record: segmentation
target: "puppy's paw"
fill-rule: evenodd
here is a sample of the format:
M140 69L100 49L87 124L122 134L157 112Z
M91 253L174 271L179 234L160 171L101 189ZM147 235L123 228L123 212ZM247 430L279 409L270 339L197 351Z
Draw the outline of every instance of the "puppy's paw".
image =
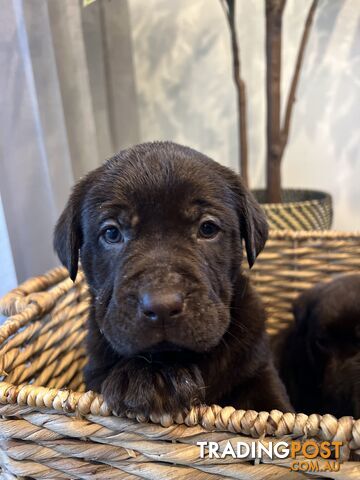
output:
M198 367L194 365L169 365L157 363L149 363L146 359L135 358L119 362L112 370L101 386L104 398L111 410L120 415L127 411L147 417L151 414L161 415L166 414L173 416L189 409L193 406L201 404L204 400L204 384L201 373Z

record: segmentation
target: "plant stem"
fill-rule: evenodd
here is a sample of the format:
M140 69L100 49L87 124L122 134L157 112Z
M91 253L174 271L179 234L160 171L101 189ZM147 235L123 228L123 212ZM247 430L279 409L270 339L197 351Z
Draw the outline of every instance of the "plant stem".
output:
M266 46L267 68L266 80L267 88L267 202L274 203L281 202L281 164L284 152L288 141L294 104L296 99L296 93L305 52L316 9L318 5L318 0L313 0L308 13L303 31L287 100L283 127L281 129L281 52L282 18L286 2L286 0L266 0Z
M297 58L289 92L287 100L284 123L282 131L282 135L283 149L284 149L287 143L290 129L293 106L295 102L296 98L296 92L302 66L305 51L314 17L315 12L318 5L318 0L313 0L308 13L305 24L301 40Z
M281 139L281 63L282 37L282 18L286 0L266 0L266 85L267 107L267 202L274 203L281 202L281 152L282 148Z
M246 90L245 83L241 76L240 52L236 28L236 19L235 0L220 0L225 12L228 22L230 33L232 51L233 69L233 77L236 89L237 99L238 130L239 152L239 165L242 178L246 186L249 186L248 169L248 148L247 135Z

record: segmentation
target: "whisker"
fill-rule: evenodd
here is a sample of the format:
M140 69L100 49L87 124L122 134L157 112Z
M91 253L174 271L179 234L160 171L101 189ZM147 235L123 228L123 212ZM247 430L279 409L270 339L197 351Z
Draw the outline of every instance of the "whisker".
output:
M225 335L227 334L229 335L236 340L239 344L240 345L243 347L244 346L242 342L234 335L228 330L227 330L225 334Z
M150 358L147 357L142 355L136 355L136 358L139 358L144 360L150 364L154 363L153 362L152 356L150 353Z
M243 310L243 307L237 307L229 305L226 305L222 303L213 302L212 301L211 306L214 306L222 308L228 310Z
M229 351L230 349L230 348L228 344L224 338L223 336L221 339L221 341L225 346Z
M245 325L235 321L235 320L232 319L231 322L231 324L237 327L241 330L245 332L247 332L251 329Z

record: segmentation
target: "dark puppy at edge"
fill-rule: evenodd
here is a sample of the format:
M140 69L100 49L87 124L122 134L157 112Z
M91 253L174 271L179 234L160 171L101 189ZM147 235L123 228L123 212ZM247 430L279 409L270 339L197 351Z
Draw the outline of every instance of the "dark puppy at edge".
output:
M74 281L77 274L79 254L90 290L91 304L87 342L89 361L85 371L86 387L102 392L109 406L117 413L131 411L145 415L166 413L175 414L203 402L259 410L291 410L285 390L274 367L265 330L265 314L262 304L241 270L243 241L250 268L266 242L268 230L263 212L236 174L195 150L169 142L155 142L140 145L122 151L82 179L76 186L56 226L54 245L61 261L68 269Z
M338 276L330 282L320 283L300 295L294 303L295 323L280 340L277 348L280 359L280 371L295 409L308 414L316 412L321 414L330 413L338 417L349 415L360 418L360 274Z

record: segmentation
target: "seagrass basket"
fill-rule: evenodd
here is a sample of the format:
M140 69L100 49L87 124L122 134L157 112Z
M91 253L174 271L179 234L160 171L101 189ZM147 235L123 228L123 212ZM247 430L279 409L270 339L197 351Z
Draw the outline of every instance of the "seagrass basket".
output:
M275 230L290 230L297 231L328 230L331 228L333 217L332 198L328 193L320 191L301 189L286 189L282 190L282 203L266 203L266 191L261 189L252 191L256 198L260 203L266 215L270 229Z
M360 452L360 420L347 417L337 419L330 415L303 415L276 411L262 412L235 410L230 406L223 408L216 406L198 407L175 418L120 418L112 415L100 395L85 390L81 371L86 361L83 345L89 303L86 286L82 274L74 285L63 268L58 268L42 276L30 279L4 297L0 304L1 311L10 318L0 328L0 451L1 478L72 479L183 479L194 480L227 478L244 479L296 479L311 477L350 479L360 478L360 462L352 461ZM250 274L266 304L269 315L268 330L272 335L292 322L291 301L300 292L321 280L328 279L339 273L358 271L360 267L360 234L328 232L282 232L272 232L266 247ZM266 455L254 461L250 455L244 459L199 457L198 441L237 442L249 442L260 438L263 443L294 439L336 440L344 443L341 449L343 463L339 472L289 472L292 459L272 459ZM318 459L320 467L324 460Z

